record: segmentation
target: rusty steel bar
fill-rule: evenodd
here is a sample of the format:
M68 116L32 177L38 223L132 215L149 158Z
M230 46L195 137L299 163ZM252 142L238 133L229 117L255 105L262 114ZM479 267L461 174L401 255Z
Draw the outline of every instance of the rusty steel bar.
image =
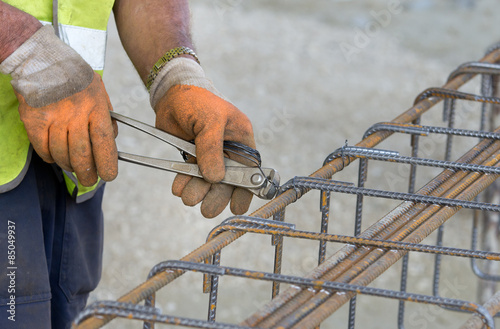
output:
M274 261L274 266L273 273L277 274L281 274L282 265L283 243L283 237L279 235L274 235L272 238L272 245L275 246ZM284 222L285 218L285 209L273 215L273 221ZM280 288L280 282L273 282L271 297L274 298L279 294Z
M390 213L396 215L393 223L395 227L391 227L390 215L389 222L384 222L384 219L374 225L362 234L371 237L384 232L388 232L379 237L382 239L388 239L399 226L409 223L414 216L419 215L419 220L414 222L410 232L420 225L426 217L422 216L423 207L418 205L416 207L411 204L403 204L399 212L398 209ZM466 174L461 172L453 173L449 171L445 171L434 180L421 190L436 195L436 193L443 195L447 189L452 189L458 180L463 180ZM360 261L360 257L368 253L359 250L351 256L358 260L347 262L346 259L351 253L351 249L344 248L340 253L343 256L338 258L339 262L333 261L329 264L317 268L311 275L317 278L321 277L336 265L337 272L342 272L342 268L348 270ZM497 147L488 147L490 143L486 141L474 148L459 160L461 162L483 162L495 152L498 151L499 143L493 144ZM284 308L278 309L283 305L276 305L272 306L268 305L269 309L275 309L276 311L266 322L264 327L271 327L276 324L275 320L283 314L291 313L296 311L291 305L289 310ZM253 325L260 323L266 315L258 313L248 319L246 323ZM303 302L311 297L307 292L301 292L302 295L294 305L301 305ZM338 280L335 274L330 274L327 280ZM408 217L397 220L404 212L408 212ZM291 293L287 301L295 297L297 291ZM496 163L496 161L485 163L489 165ZM440 207L433 207L435 212ZM480 174L470 174L468 176L475 176ZM339 265L341 259L345 263ZM481 149L486 150L480 154ZM453 196L453 194L447 196Z
M163 272L151 278L125 295L118 299L119 302L135 304L146 298L182 274L182 271L174 271L170 272ZM182 260L194 262L201 262L208 259L223 248L243 235L245 233L239 232L224 232L215 239L201 246L186 256L182 258ZM285 192L250 215L257 217L268 218L282 210L288 205L300 198L307 190L299 191L291 189ZM434 97L434 98L423 100L393 120L392 123L409 123L413 121L428 110L442 99ZM335 173L343 169L344 165L342 159L336 159L319 169L310 176L314 177L328 179ZM363 147L373 147L390 136L393 132L379 131L360 141L356 146ZM77 327L79 328L99 328L111 320L114 316L105 316L101 318L94 317L86 320ZM450 89L456 89L474 77L474 74L465 74L457 77L446 83L443 88ZM483 58L480 62L497 62L500 58L500 51L495 50ZM327 260L315 270L320 272L332 262ZM288 293L284 292L274 299L279 301L282 295L286 297ZM382 221L379 225L373 227L384 226ZM370 230L367 234L374 233ZM385 225L390 226L387 222Z
M444 99L457 100L465 100L478 102L485 103L496 104L500 104L500 98L491 96L483 96L475 94L467 93L445 88L439 88L435 87L433 88L429 88L420 93L415 99L414 103L417 104L426 99L436 97Z
M273 281L278 281L297 286L307 287L316 290L327 291L331 294L341 291L349 291L358 294L383 297L420 303L439 305L446 305L447 307L465 310L476 314L480 317L489 329L494 326L491 316L486 309L479 305L465 301L455 299L429 296L418 294L400 292L386 289L382 289L335 282L316 280L301 277L264 272L245 269L211 265L179 261L166 261L155 265L154 272L176 269L208 273L219 276L226 275L231 276L242 277L256 280Z
M401 273L400 288L401 291L406 291L408 270L409 264L409 253L406 253L403 257ZM416 183L417 166L412 163L411 167L409 179L408 190L409 193L415 193ZM419 139L420 135L414 133L411 137L410 144L412 149L411 154L412 157L418 157L419 145ZM398 307L398 329L404 329L404 323L405 301L400 301ZM413 125L420 125L421 118L420 117L413 121Z
M492 174L500 174L500 168L496 167L479 165L458 162L438 160L405 156L400 156L398 152L374 149L372 148L348 147L344 147L334 152L330 157L338 157L342 152L345 156L349 156L359 158L365 158L371 160L385 161L397 163L443 168L453 170L471 171L476 172Z
M500 276L498 275L494 275L482 272L479 267L475 261L471 261L471 267L474 273L475 274L480 278L484 280L496 281L500 281ZM477 234L478 220L479 220L477 215L475 211L474 213L473 222L472 235L471 250L475 250L477 247L477 238L478 232Z
M319 290L338 291L351 291L356 293L389 298L434 305L445 305L450 308L465 309L478 315L489 329L494 326L493 320L487 310L480 306L462 300L429 296L410 293L404 293L390 290L351 285L342 283L318 281L294 276L277 274L243 269L210 265L179 261L166 261L156 265L152 271L152 275L168 270L194 271L216 275L223 275L241 277L257 280L276 281ZM241 329L247 329L251 327L221 323L215 323L188 318L178 317L162 314L159 309L153 307L113 301L100 301L91 305L79 315L75 322L77 324L92 316L99 315L112 315L124 318L167 324L172 324L189 327L200 328Z
M166 315L161 313L159 309L135 304L112 301L101 301L93 304L86 308L78 317L75 321L77 325L88 318L98 316L111 316L134 320L146 321L150 323L158 323L195 328L208 329L252 329L248 327L231 324L210 322L197 319ZM478 312L482 318L488 313L481 309L478 309Z
M403 256L405 253L399 252L383 253L377 250L371 252L370 255L364 262L362 272L359 265L356 266L357 271L352 271L346 275L336 278L336 281L344 281L356 284L367 285L374 279ZM306 315L303 320L296 324L300 327L311 328L323 321L332 312L350 298L335 296L331 298L324 296L315 296L314 299L323 299L324 303L316 309ZM425 225L413 231L405 240L416 244L441 225L458 210L453 208L446 207L440 209L435 216L428 218L433 220L433 222L428 221ZM472 199L483 189L497 177L483 176L473 183L458 196L462 198ZM297 317L297 312L293 315Z
M242 224L250 229L252 228L259 232L269 231L275 229L279 230L282 229L293 229L295 225L278 221L274 221L245 216L238 216L227 219L213 229L208 236L207 241L213 240L218 235L226 231L226 227L237 227L242 225ZM204 292L208 291L210 295L209 302L209 306L208 321L215 322L218 289L218 276L216 275L209 276L205 275L204 282ZM217 251L212 260L213 265L220 265L221 251ZM210 289L208 289L208 282L210 285Z
M207 238L207 242L211 241L224 231L224 227L231 225L244 224L250 224L257 228L264 230L266 229L279 228L292 228L296 227L292 224L283 222L284 221L269 220L247 216L235 216L227 219L212 229ZM209 291L209 285L210 287L209 278L211 276L205 275L204 278L204 286L203 291L207 294ZM213 255L220 260L220 255L218 256L216 255L221 253L220 251ZM218 264L218 261L212 261L213 264ZM207 259L204 263L210 263Z
M499 291L493 295L483 306L488 312L491 316L493 316L499 312L500 312L500 291ZM484 323L480 317L474 315L470 318L467 321L464 325L459 328L461 329L482 329L484 325Z
M342 185L335 181L329 181L321 180L309 177L295 177L291 182L284 185L284 187L295 188L300 187L300 188L324 190L335 192L350 194L362 194L365 196L369 196L396 200L409 201L418 203L430 204L451 207L456 207L496 212L500 211L500 205L487 203L483 203L472 201L449 198L438 197L420 194L416 194L381 190L373 189Z
M468 74L495 75L500 74L500 65L498 64L479 62L469 62L462 64L456 69L448 76L448 81L452 80L456 77L461 75Z
M453 135L464 137L474 137L482 139L500 139L500 134L492 132L486 131L480 131L454 128L452 129L444 127L407 124L396 124L388 122L381 122L371 126L365 133L364 136L366 137L377 131L388 131L401 133L412 134L422 136L427 136L431 133Z
M402 250L444 255L498 261L500 261L500 253L481 251L476 251L465 249L446 247L439 247L431 245L426 245L396 241L381 240L375 239L370 239L353 236L297 230L292 227L281 227L259 226L254 225L250 222L248 223L226 224L217 227L211 235L216 238L218 234L228 231L240 231L260 234L277 235L295 238L342 243L359 246L366 246L394 250Z
M378 123L369 128L365 134L365 137L377 130L382 130L386 129L391 131L403 133L413 134L421 136L427 136L430 132L443 134L494 139L498 139L498 134L490 132L458 129L439 127L434 127L415 125L385 123ZM467 63L462 65L450 75L448 81L461 74L470 73L484 73L497 74L498 65L485 63ZM436 255L433 290L434 295L438 295L440 257ZM409 254L406 254L403 260L401 286L402 291L406 289L406 274ZM471 260L473 271L479 276L485 279L494 279L495 277L482 273L477 266L474 260ZM398 318L398 324L399 328L403 328L404 310L404 302L401 300ZM484 130L485 107L487 103L483 103L481 118L480 130ZM484 75L482 77L481 89L483 95L492 96L485 92L487 82ZM437 245L441 245L443 233L443 225L438 230L438 236ZM450 139L448 137L447 145L446 158L449 158L451 148ZM445 109L452 115L450 107L445 105ZM473 232L473 241L476 238ZM451 126L453 120L449 120ZM472 249L475 249L474 242ZM476 217L473 222L477 222ZM475 210L474 214L478 213Z

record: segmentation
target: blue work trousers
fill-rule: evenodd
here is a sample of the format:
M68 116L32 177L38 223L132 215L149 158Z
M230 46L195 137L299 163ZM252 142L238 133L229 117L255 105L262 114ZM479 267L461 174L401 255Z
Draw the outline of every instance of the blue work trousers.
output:
M69 328L76 315L84 308L89 294L98 284L101 273L103 233L102 199L103 187L88 201L78 204L69 196L60 171L56 166L45 163L34 153L28 171L21 184L11 191L0 194L0 329L64 329Z

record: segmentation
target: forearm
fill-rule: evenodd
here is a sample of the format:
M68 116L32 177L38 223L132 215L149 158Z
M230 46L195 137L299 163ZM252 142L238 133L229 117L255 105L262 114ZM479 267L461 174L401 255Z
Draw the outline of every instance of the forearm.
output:
M188 4L188 0L116 0L114 7L114 12L117 26L122 43L127 53L137 70L142 80L146 81L148 74L155 63L170 49L181 46L192 48L192 42L190 36L190 27L189 22L190 16Z
M39 29L42 25L36 18L20 10L1 1L0 2L0 64L22 44Z

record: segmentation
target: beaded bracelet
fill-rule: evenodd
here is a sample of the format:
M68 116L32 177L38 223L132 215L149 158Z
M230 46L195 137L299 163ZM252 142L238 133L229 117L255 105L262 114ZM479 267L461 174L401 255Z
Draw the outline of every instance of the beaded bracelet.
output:
M191 49L187 47L177 47L170 50L157 61L151 70L147 78L146 87L149 92L151 86L153 83L156 77L165 64L174 58L180 55L184 54L191 55L200 65L200 62L195 52Z

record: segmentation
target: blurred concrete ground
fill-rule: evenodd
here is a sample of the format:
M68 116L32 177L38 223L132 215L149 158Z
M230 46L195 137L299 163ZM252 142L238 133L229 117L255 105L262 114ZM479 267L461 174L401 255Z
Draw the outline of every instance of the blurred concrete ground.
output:
M296 175L307 175L319 168L327 155L347 141L352 145L359 141L364 131L375 122L390 120L411 106L415 96L426 87L442 85L448 74L460 63L481 58L485 49L500 39L500 4L496 1L412 1L252 0L192 0L192 33L202 65L220 91L249 116L253 123L258 146L265 166L277 168L284 182ZM197 208L186 208L170 191L173 174L121 163L119 177L107 186L104 206L106 225L103 275L101 283L90 299L116 299L143 281L151 267L160 261L180 258L204 243L210 229L229 216L227 211L212 221L202 218ZM104 80L116 111L153 124L154 118L146 92L120 44L113 21L111 21L106 68ZM239 280L223 280L218 316L221 321L239 323L270 298L270 285L257 283L248 292ZM168 314L205 318L207 296L201 294L201 276L188 274L160 293L161 307ZM239 239L223 256L223 264L272 270L272 251L268 238ZM359 327L370 328L396 327L396 302L383 304L372 298L360 299ZM119 149L152 156L181 159L177 152L149 138L122 127L118 139ZM287 245L284 273L304 275L314 267L317 245L303 242ZM302 229L318 230L319 220L317 193L292 206L293 214L286 218ZM421 318L427 319L426 328L451 327L464 319L441 310L434 312L417 309L409 312L407 328L422 328ZM330 232L352 234L352 204L340 197L332 200L336 218ZM412 268L414 291L428 293L432 258L416 255ZM369 222L377 219L398 203L384 202L368 207ZM374 285L397 289L399 273L395 272L375 281ZM324 328L345 325L345 308L325 323ZM465 295L474 298L475 278L466 276L459 284L467 287ZM142 324L119 320L107 326L111 328L140 328ZM357 180L354 168L348 173L342 173L339 179L353 181ZM380 188L388 188L383 172L374 173L381 178L375 184ZM466 263L450 266L453 271L469 271ZM264 202L255 200L250 210L255 210Z

